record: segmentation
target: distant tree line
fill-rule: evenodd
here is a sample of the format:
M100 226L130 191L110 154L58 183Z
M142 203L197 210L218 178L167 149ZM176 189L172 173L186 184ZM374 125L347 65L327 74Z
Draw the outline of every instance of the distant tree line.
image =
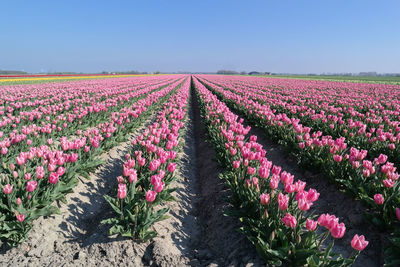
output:
M9 75L18 74L16 75L28 74L28 73L23 71L7 70L0 70L0 75Z
M147 74L147 72L142 72L134 70L130 70L132 71L114 71L108 72L110 71L104 71L100 73L102 74Z

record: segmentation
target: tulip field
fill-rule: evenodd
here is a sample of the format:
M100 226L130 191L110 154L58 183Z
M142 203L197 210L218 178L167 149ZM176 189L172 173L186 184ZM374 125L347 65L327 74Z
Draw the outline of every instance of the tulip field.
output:
M335 82L242 76L214 75L149 75L149 76L101 78L48 83L0 85L0 247L0 265L87 264L163 266L245 266L249 262L256 266L400 266L400 175L397 170L400 166L400 85ZM104 194L92 202L100 208L89 217L82 206L82 227L79 218L75 218L77 228L85 228L85 235L75 235L71 242L62 218L53 244L46 245L46 237L53 234L41 227L55 217L69 218L65 207L79 208L78 193L89 197L95 193L80 186L94 183L93 176L106 166L111 151L120 148L123 143L127 149L115 164L116 171L106 175ZM308 174L319 175L317 183L329 185L329 190L346 197L349 209L356 206L362 211L358 224L341 214L339 204L310 186ZM271 143L282 149L283 167L270 158L269 147ZM228 240L228 245L212 245L206 237L214 232L228 233L220 238ZM210 188L210 177L199 174L208 168L221 187ZM208 209L221 212L218 223L210 223ZM30 257L31 252L40 244L52 250ZM212 158L212 164L200 156L204 151ZM204 188L213 193L204 196ZM224 231L234 225L232 233ZM223 199L219 205L212 199ZM292 167L300 170L291 174ZM58 243L63 243L62 248L56 249ZM34 239L42 231L42 238ZM66 252L72 255L67 261ZM104 239L97 238L104 233Z

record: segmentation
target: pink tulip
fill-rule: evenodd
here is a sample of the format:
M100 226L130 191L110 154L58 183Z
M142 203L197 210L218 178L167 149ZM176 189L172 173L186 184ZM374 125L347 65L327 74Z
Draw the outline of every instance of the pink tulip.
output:
M286 184L285 187L285 192L288 193L293 193L295 190L295 185L293 184Z
M21 205L22 203L22 202L21 198L17 198L16 201L16 202L17 205Z
M151 203L155 200L157 193L151 190L148 190L146 193L146 200Z
M18 165L20 165L20 166L25 164L26 162L26 158L19 156L18 156L16 160Z
M276 176L272 176L270 180L270 183L269 184L271 189L277 189L279 184L279 178Z
M247 172L250 176L251 175L255 174L256 170L257 169L249 166L248 165Z
M308 191L306 196L308 201L313 202L315 202L317 199L318 201L318 199L320 195L320 193L319 193L314 189L310 188L312 189L308 189L310 190Z
M399 221L400 221L400 208L396 208L396 216Z
M341 162L343 157L340 155L335 154L333 157L335 162Z
M236 170L237 169L240 167L240 162L241 161L237 160L233 162L233 166Z
M49 164L47 168L48 171L51 172L55 171L56 167L56 165L54 164Z
M146 162L146 159L145 158L142 158L138 159L138 162L139 166L144 166Z
M176 164L175 163L171 163L171 161L168 165L167 169L169 173L170 172L171 173L175 171L176 168Z
M127 193L127 188L126 184L121 183L119 184L118 185L118 192L117 194L119 199L124 199L126 197Z
M315 230L317 226L317 222L313 220L309 219L307 219L306 223L306 227L309 231L313 231Z
M278 205L280 210L286 210L288 207L289 198L288 196L281 193L279 193L278 198Z
M56 171L59 176L62 176L65 172L65 168L63 167L58 167L57 171Z
M137 170L136 172L135 168L129 176L129 181L130 183L137 182Z
M394 181L390 179L386 179L382 181L385 187L390 188L391 188L395 185L395 181Z
M337 223L337 224L330 229L330 230L332 237L337 238L342 238L345 232L346 228L344 224L345 223Z
M269 203L270 199L270 198L269 194L265 193L264 193L260 195L260 201L262 205L267 205Z
M18 214L20 215L16 215L17 220L21 223L25 220L25 218L24 214Z
M13 189L13 185L7 184L3 186L2 190L4 194L8 195L12 193Z
M51 172L49 176L49 183L54 184L56 184L58 181L59 177L57 173L53 172Z
M377 205L382 205L384 201L384 196L383 198L382 194L375 194L374 196L374 200Z
M282 222L287 226L291 228L294 228L296 226L297 222L296 218L288 213L283 217L285 218L282 218Z
M306 185L306 183L300 180L296 181L294 184L295 188L295 192L298 192L303 191Z
M1 154L4 155L6 155L8 151L8 148L4 147L1 149Z
M39 180L43 178L45 174L45 170L44 170L43 166L37 166L36 169L36 178Z
M269 169L264 167L260 167L258 173L261 179L262 178L268 178L269 174Z
M164 188L165 184L163 182L159 182L154 185L154 190L155 192L160 193Z
M387 161L388 157L386 155L382 154L380 154L377 160L377 161L379 164L383 164Z
M124 185L125 181L124 178L121 176L119 176L116 178L118 183L119 184L123 183Z
M32 192L36 189L37 185L37 182L35 181L30 181L28 182L27 183L26 189L28 192Z
M309 202L305 199L302 199L298 200L298 206L300 210L305 211L309 210L313 203L311 202Z
M370 242L366 241L364 236L363 235L359 236L356 234L353 238L351 242L351 245L355 250L362 251L366 248L369 243Z

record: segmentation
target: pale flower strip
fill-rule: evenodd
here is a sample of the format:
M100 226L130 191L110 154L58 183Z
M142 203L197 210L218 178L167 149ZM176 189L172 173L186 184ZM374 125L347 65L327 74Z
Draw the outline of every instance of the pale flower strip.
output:
M153 223L166 218L164 214L169 210L165 208L154 210L155 207L174 198L170 195L173 189L167 188L174 178L173 174L176 168L177 154L180 148L180 136L182 132L183 122L187 112L187 107L190 84L190 78L188 78L178 90L164 105L162 109L158 114L156 122L147 127L137 138L132 141L134 148L134 153L126 155L126 160L123 165L122 176L117 176L117 197L113 197L105 196L107 200L116 213L116 217L104 221L103 223L113 224L110 230L110 234L119 234L123 236L127 236L144 241L154 237L157 233L153 231L149 230Z
M380 211L382 219L386 224L391 224L396 222L395 209L400 206L399 183L399 174L394 164L388 161L388 157L382 153L380 156L371 160L366 160L368 151L359 149L352 147L348 148L347 144L344 137L333 139L329 136L323 136L321 131L310 134L311 129L300 124L298 119L288 117L286 114L275 114L270 107L248 99L244 95L236 93L208 83L215 91L220 93L228 100L232 101L252 118L261 121L265 128L270 128L274 127L283 129L281 132L275 131L275 135L279 134L279 138L288 140L288 143L293 142L293 136L297 138L296 147L289 147L294 150L301 148L299 153L308 153L308 155L319 155L319 158L314 159L315 162L326 162L322 168L327 169L327 165L331 163L333 171L338 170L337 166L346 172L341 175L334 175L333 178L353 192L359 197ZM391 199L390 205L375 206L374 199L376 194L381 194L384 199ZM363 191L359 191L360 182L364 186ZM352 180L346 179L343 181L343 177L348 177ZM322 154L321 151L327 151Z
M65 195L78 183L77 174L82 174L83 171L90 171L100 163L94 158L105 149L110 148L116 144L116 137L126 134L126 129L130 129L135 126L135 122L147 109L167 96L175 87L181 83L181 78L174 83L162 89L151 93L128 108L123 108L120 112L114 113L109 122L103 123L85 132L83 137L74 139L70 141L66 138L61 139L61 149L51 149L46 143L36 147L30 147L29 151L20 153L16 158L15 163L2 165L4 172L0 180L0 185L2 189L0 210L2 215L0 219L0 237L2 242L7 242L13 245L22 241L32 226L32 221L38 217L51 214L59 210L51 204L58 199L63 200Z
M308 251L307 257L300 259L300 253L297 264L305 264L315 260L350 264L355 261L356 256L346 259L340 258L330 258L328 253L319 249L324 238L315 234L316 222L307 218L306 212L318 198L319 194L314 189L304 190L306 183L301 181L295 181L293 176L272 163L265 158L265 150L256 142L257 136L250 136L250 142L245 142L245 136L249 132L250 127L245 128L237 116L230 111L227 106L195 79L195 86L199 93L200 100L205 106L205 119L210 122L209 131L213 143L217 143L219 160L225 163L233 171L223 176L233 190L233 199L239 198L242 204L236 203L244 210L240 218L245 226L244 232L249 235L249 239L258 247L265 247L261 254L267 262L277 264L281 261L292 261L286 254L279 254L281 250L291 253L296 253L300 248ZM324 214L317 219L320 226L326 228L333 238L342 238L346 228L334 215ZM289 236L293 236L295 244L293 248L289 246L279 248L279 244ZM266 236L265 241L254 241L255 236ZM258 221L254 218L258 218L260 224L270 221L268 225L257 226ZM258 233L253 237L253 229L259 229ZM288 232L285 227L294 230ZM274 254L269 254L271 250L275 250ZM221 148L225 147L225 151Z

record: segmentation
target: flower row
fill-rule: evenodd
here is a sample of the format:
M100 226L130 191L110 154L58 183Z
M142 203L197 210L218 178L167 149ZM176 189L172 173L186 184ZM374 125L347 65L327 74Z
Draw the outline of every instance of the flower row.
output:
M300 265L317 266L332 264L343 265L349 265L353 263L357 256L368 244L363 236L355 235L350 245L358 252L350 257L344 258L340 255L331 256L333 242L328 246L325 241L328 235L335 239L342 238L345 233L346 227L334 215L322 214L318 218L310 213L310 209L319 197L319 193L313 189L305 190L306 183L299 180L295 181L294 176L275 165L265 157L265 151L261 144L257 143L257 136L250 136L248 142L246 136L251 128L242 125L243 120L229 110L230 109L196 79L194 83L203 116L210 139L217 153L217 159L227 170L220 176L232 190L231 202L234 208L231 214L238 217L242 223L242 231L256 247L259 253L267 263L278 265L283 263Z

